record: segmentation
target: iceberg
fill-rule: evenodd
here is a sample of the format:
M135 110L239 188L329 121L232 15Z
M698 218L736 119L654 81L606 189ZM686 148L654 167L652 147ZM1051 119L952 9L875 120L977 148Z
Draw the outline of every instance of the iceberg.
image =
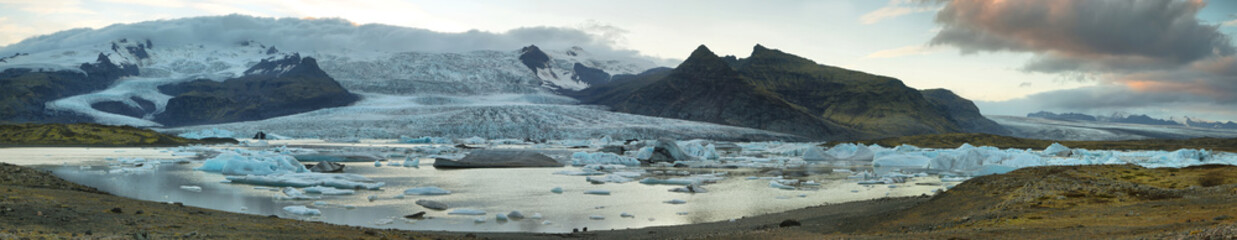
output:
M414 203L428 209L437 210L445 210L449 208L447 204L445 203L440 202L431 200L418 200Z
M582 166L592 164L613 164L629 166L640 166L640 161L635 158L604 152L575 152L571 157L573 166Z
M796 188L795 187L783 184L779 182L774 180L775 181L770 181L769 186L773 188L783 189L784 190L793 190Z
M199 186L193 186L183 185L185 186L180 186L180 190L181 189L193 192L201 192L202 190L203 189Z
M356 174L339 174L317 173L278 173L261 176L257 175L237 176L229 176L225 178L234 183L251 184L264 186L287 187L304 187L321 186L345 189L363 189L376 190L386 185L384 182L376 182L372 180Z
M313 200L320 199L320 197L312 196L305 195L303 192L291 187L286 187L281 191L283 194L283 196L277 196L276 199L287 200Z
M672 204L685 204L686 202L685 200L675 199L671 199L673 200L663 201L663 203Z
M444 138L428 137L428 136L416 138L413 138L405 136L400 136L399 143L422 144L450 144L454 143L451 140Z
M607 175L603 177L598 177L592 176L586 177L586 181L596 184L605 183L624 183L634 181L633 179L621 176L614 174L610 174L612 175Z
M317 209L311 209L305 206L301 205L295 205L293 206L287 206L283 208L283 210L292 214L307 216L317 216L321 215L321 211Z
M194 139L217 138L235 138L235 133L227 130L215 128L211 128L209 129L205 129L198 131L183 133L176 135L183 138Z
M412 156L408 156L403 163L404 168L405 167L409 167L418 168L419 170L420 162L420 158L413 158Z
M560 187L555 187L551 189L551 192L554 193L559 194L563 193L563 189Z
M608 190L587 190L589 191L585 191L584 194L599 195L609 195L612 193Z
M932 159L920 155L902 154L892 154L878 157L872 163L873 167L901 168L906 169L926 169L930 166Z
M411 195L446 195L451 193L450 191L437 187L431 186L429 187L425 187L411 188L404 191L404 194Z
M217 156L207 160L199 167L196 170L221 173L227 175L267 175L277 173L303 173L308 172L307 168L294 158L290 156L272 152L260 151L252 151L241 149L235 149L234 151L224 152Z
M325 195L351 195L355 194L355 190L342 189L338 189L331 187L314 186L316 187L308 187L303 189L304 192L309 193L313 193Z
M481 210L471 209L457 209L447 213L450 215L486 215L486 212Z
M1071 154L1071 149L1059 143L1055 142L1049 146L1041 152L1046 156L1061 157L1069 157Z

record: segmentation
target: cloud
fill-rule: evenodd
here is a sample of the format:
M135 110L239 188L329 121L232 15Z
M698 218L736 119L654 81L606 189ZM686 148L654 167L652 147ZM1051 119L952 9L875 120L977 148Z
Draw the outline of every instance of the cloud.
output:
M47 0L29 1L7 0L1 0L0 4L3 4L7 8L11 7L26 12L42 15L65 14L73 14L77 15L88 14L98 14L95 12L83 7L81 2L77 0Z
M914 45L912 46L906 46L897 48L881 50L870 54L864 57L867 58L872 58L876 59L885 58L893 58L907 56L917 55L921 55L933 53L941 49L935 47L929 46Z
M936 11L940 9L938 7L922 4L913 3L909 0L891 0L887 5L883 7L863 15L860 17L860 21L864 24L873 24L886 19L914 13Z
M1127 71L1154 68L1171 68L1203 59L1234 54L1234 49L1228 36L1217 31L1218 26L1201 24L1195 16L1206 5L1201 1L1155 0L1143 1L1107 0L1084 1L1062 0L1034 0L1012 1L988 0L957 0L947 2L935 19L944 28L931 40L931 44L955 46L965 53L1008 51L1013 52L1028 52L1037 54L1037 59L1027 64L1025 70L1037 72L1088 71Z
M1233 27L1237 27L1237 19L1233 19L1222 23L1221 26Z
M1196 16L1205 5L1202 1L1156 0L1138 1L1110 0L1075 1L1069 0L1028 0L1014 1L957 0L943 2L945 6L937 15L935 20L943 29L930 41L931 46L954 46L964 54L983 52L1005 52L1030 53L1034 56L1021 67L1024 71L1055 74L1067 78L1076 78L1096 82L1096 86L1047 92L1001 103L984 103L991 108L1022 108L1026 111L1050 110L1151 111L1170 112L1181 109L1191 109L1210 112L1227 112L1227 116L1237 116L1237 58L1230 37L1218 31L1219 26L1200 23Z
M74 47L102 44L119 39L151 39L157 45L169 46L209 44L232 46L240 42L252 40L263 44L275 46L281 50L306 53L340 51L417 52L464 52L482 50L514 51L531 44L550 50L560 50L578 46L599 57L616 60L656 60L641 55L635 51L612 46L614 39L622 36L602 36L591 34L582 29L553 27L525 27L502 32L469 31L458 33L445 33L423 29L377 24L357 24L347 20L336 18L312 19L254 17L234 14L225 16L198 17L112 25L98 29L75 29L29 38L17 43L0 48L0 54L11 54L15 52L34 53Z

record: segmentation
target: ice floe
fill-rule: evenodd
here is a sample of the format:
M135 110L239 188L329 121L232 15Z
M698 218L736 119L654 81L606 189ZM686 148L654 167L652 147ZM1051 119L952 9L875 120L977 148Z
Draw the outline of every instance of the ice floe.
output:
M404 194L413 195L446 195L452 193L449 191L438 187L432 186L428 186L430 187L425 187L411 188L404 191Z
M296 205L292 206L287 206L283 208L283 210L292 214L307 216L317 216L322 214L320 210L316 209L312 209L302 205Z

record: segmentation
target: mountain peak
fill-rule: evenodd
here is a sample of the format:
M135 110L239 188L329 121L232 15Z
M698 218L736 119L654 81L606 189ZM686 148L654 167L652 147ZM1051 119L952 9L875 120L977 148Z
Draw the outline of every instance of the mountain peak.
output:
M711 51L704 45L700 45L687 59L676 68L675 70L697 72L702 70L705 71L711 71L722 67L729 68L729 65L720 57Z
M765 47L760 44L756 44L754 47L753 53L754 52L768 51L771 50Z

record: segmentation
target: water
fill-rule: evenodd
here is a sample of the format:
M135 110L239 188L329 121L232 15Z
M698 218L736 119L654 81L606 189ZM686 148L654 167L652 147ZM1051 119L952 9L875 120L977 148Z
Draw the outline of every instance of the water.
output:
M894 188L882 185L865 186L846 179L846 173L813 175L802 179L823 183L818 190L782 190L769 187L769 180L746 180L747 176L766 176L758 169L686 169L695 174L729 171L724 180L705 186L710 192L697 194L669 192L675 185L647 185L636 182L596 184L588 183L583 176L554 175L554 172L580 170L574 167L545 168L438 170L432 167L433 159L424 158L420 169L392 166L374 167L372 163L349 163L345 171L388 183L382 190L358 190L356 195L322 196L321 200L294 201L274 199L282 193L251 185L226 183L223 175L192 170L201 165L200 161L154 164L153 170L128 173L110 173L119 163L89 158L72 164L39 166L64 179L124 197L159 202L181 202L186 205L246 214L267 215L356 226L413 230L457 231L540 232L554 233L569 232L574 228L620 229L723 221L757 215L787 211L812 206L893 196L911 196L929 193L942 187L914 184L918 182L940 182L934 177L915 178ZM408 196L397 200L406 188L436 186L452 191L448 196ZM307 217L287 213L281 208L294 205L305 205L322 211L322 215ZM539 212L545 219L496 221L495 214L506 214L514 210L520 211L527 217ZM420 198L448 203L452 209L438 211L425 209L413 203ZM448 215L449 211L462 208L484 210L485 216ZM426 210L427 220L405 220L402 216ZM589 190L609 190L609 196L582 194ZM202 192L185 191L181 186L201 186ZM663 203L673 199L685 200L685 204ZM551 193L553 187L563 187L563 194ZM635 218L621 218L620 213L631 213ZM547 155L560 156L566 153L559 150ZM592 220L589 216L603 216L605 220ZM125 152L116 152L114 158L124 157ZM485 223L473 223L479 217L486 219ZM374 201L366 200L371 194L379 197ZM327 202L325 206L314 205L315 201ZM94 165L86 170L80 165ZM61 159L53 154L44 157ZM345 205L356 206L349 210Z

